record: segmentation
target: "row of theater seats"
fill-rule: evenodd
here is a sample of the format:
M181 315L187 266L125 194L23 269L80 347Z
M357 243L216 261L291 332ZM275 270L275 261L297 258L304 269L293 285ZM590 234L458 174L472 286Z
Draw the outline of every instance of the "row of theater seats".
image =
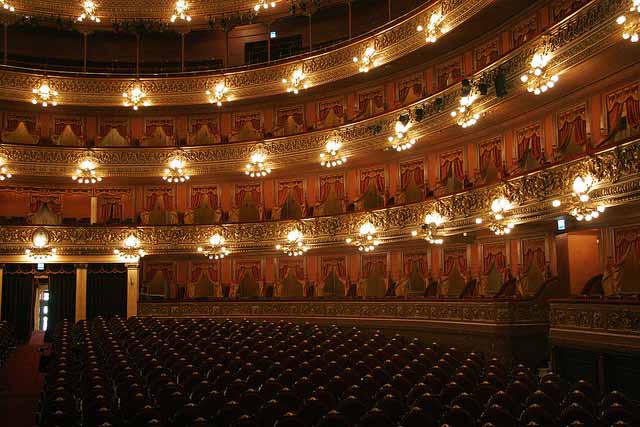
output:
M5 321L0 321L0 367L2 367L11 353L11 352L15 350L16 340L13 328L11 324Z
M73 426L94 427L126 426L343 427L475 427L557 426L616 427L639 425L638 407L620 392L612 392L602 397L589 383L581 381L570 387L554 373L538 379L528 367L517 364L510 370L505 361L475 353L465 354L454 348L445 350L435 343L429 345L397 335L390 338L377 331L284 322L138 318L106 320L98 317L93 323L62 324L58 331L41 401L40 422L41 427Z

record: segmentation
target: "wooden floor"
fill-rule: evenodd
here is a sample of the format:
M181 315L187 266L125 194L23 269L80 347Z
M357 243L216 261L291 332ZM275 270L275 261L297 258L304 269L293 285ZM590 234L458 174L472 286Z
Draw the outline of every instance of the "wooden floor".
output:
M35 416L44 376L38 372L39 353L38 348L42 346L44 341L44 332L34 332L29 342L23 345L19 345L17 349L9 358L4 366L0 370L0 421L0 425L15 427L32 427L36 425L36 420Z

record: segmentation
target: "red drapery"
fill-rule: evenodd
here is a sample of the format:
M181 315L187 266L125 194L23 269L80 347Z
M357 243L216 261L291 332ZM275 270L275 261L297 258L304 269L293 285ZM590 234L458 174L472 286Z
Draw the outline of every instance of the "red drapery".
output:
M616 246L615 251L615 258L616 262L621 262L625 257L629 251L635 249L636 255L640 256L640 236L636 236L630 237L624 237L619 240Z
M237 279L239 283L247 276L245 275L249 275L256 281L260 280L260 266L256 265L239 265L237 271Z
M149 282L153 280L157 272L161 272L167 284L173 284L174 272L173 265L165 264L148 264L145 268L145 282Z
M500 168L502 161L502 151L499 145L492 145L494 146L484 147L484 148L480 155L480 166L482 171L486 171L490 166L492 162L496 168Z
M294 277L300 281L304 280L305 275L304 272L304 266L300 263L292 264L286 263L282 263L279 267L279 276L278 276L281 280L286 278L289 275L290 271L293 271Z
M342 117L344 113L344 108L342 102L337 101L334 103L321 105L319 112L320 120L325 120L332 109L334 114L334 115L338 117Z
M607 97L607 116L610 131L618 127L619 121L626 112L627 126L631 128L636 128L640 127L640 90L637 86L623 90L619 93L611 95Z
M208 189L206 190L193 190L191 197L191 205L192 209L196 209L200 207L204 204L205 200L208 202L208 206L215 209L218 205L217 189Z
M413 90L414 94L421 95L422 93L422 83L418 81L416 81L411 84L407 85L406 85L399 90L399 99L401 103L404 103L408 95L410 90Z
M346 262L344 258L339 258L325 262L323 262L322 267L322 277L324 282L330 274L335 271L336 275L342 280L346 280L347 276L346 267Z
M294 199L297 203L302 204L304 200L304 192L303 185L301 181L296 181L294 182L280 183L278 193L278 205L281 206L285 203L290 196Z
M114 121L112 122L107 122L101 123L100 130L100 136L104 137L107 136L110 131L114 128L119 134L119 135L124 137L127 136L128 131L127 130L127 123L123 121Z
M202 120L194 120L191 124L191 133L197 133L201 128L206 127L211 134L218 134L218 125L216 121L210 119L208 120L204 119Z
M406 257L404 263L404 275L408 275L417 267L419 272L423 275L426 275L428 270L427 261L425 256L414 256L410 257Z
M122 221L124 216L123 213L123 205L121 197L106 197L101 200L100 213L100 218L103 223L109 220L118 220Z
M373 182L375 188L379 194L384 193L385 187L385 179L383 170L378 170L376 171L371 171L363 172L361 176L360 185L360 190L363 195L366 192Z
M82 137L83 133L82 132L82 124L75 120L59 120L59 119L55 121L54 130L54 135L61 135L67 126L70 128L77 137Z
M499 272L503 272L506 266L506 258L503 252L490 252L484 256L483 263L483 270L484 274L488 274L492 267L495 265Z
M539 135L534 132L527 137L523 135L518 143L518 160L523 161L526 157L529 152L531 157L535 159L540 159L541 155L541 139Z
M258 186L242 186L236 187L235 203L235 207L239 207L242 206L247 198L252 201L254 205L259 206L261 203L261 196L260 191Z
M463 159L459 157L453 157L452 156L441 160L440 173L440 178L445 179L450 176L453 176L459 180L464 180L464 176Z
M304 117L302 112L297 110L297 111L286 112L282 112L278 119L278 126L281 127L285 126L289 117L292 117L294 121L297 125L302 125L304 121Z
M581 115L577 115L573 121L566 120L561 125L558 136L559 148L565 148L572 140L579 147L584 145L587 139L586 130L586 122Z
M384 277L386 274L386 257L377 257L375 258L365 258L362 268L362 278L366 279L373 274Z
M161 128L165 134L165 135L169 136L173 136L174 131L174 127L173 123L165 122L151 122L146 124L145 129L145 137L152 137L154 134L157 128Z
M35 118L21 116L19 117L12 117L7 120L7 131L15 131L18 127L20 123L23 123L26 128L30 134L34 134L36 130L36 122Z
M344 198L344 178L341 176L335 176L333 177L325 177L321 178L320 193L320 202L324 202L327 200L329 193L333 190L335 194L337 199L340 200Z
M538 247L536 248L530 248L525 252L524 257L524 270L527 272L532 265L536 265L539 271L545 271L546 264L546 260L544 248Z
M458 253L460 254L453 254L449 256L445 259L444 268L444 275L448 276L451 272L456 264L460 273L463 274L467 271L467 263L466 254Z
M38 212L43 205L46 204L49 210L55 213L60 214L62 210L62 204L59 196L51 195L38 195L36 196L31 196L30 205L30 213L34 213Z
M173 210L173 198L170 192L151 192L147 194L146 201L146 210L151 211L157 206L164 210Z
M407 188L410 182L410 179L413 179L414 183L419 186L424 185L424 169L422 165L415 165L411 167L406 167L401 174L401 189L404 190Z
M382 108L384 104L383 92L376 92L374 93L370 93L364 94L359 96L359 111L366 111L367 102L372 101L373 106L378 108Z
M206 263L199 263L191 265L191 282L197 282L200 278L202 274L206 275L211 282L218 282L217 262L208 262Z
M255 115L247 116L243 115L241 116L235 116L234 125L234 130L238 130L242 129L245 123L249 123L254 130L258 130L261 129L261 115Z

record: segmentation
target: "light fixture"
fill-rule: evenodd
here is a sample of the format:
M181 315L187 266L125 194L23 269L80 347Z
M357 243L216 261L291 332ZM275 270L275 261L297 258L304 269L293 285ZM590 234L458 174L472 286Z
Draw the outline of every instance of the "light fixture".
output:
M168 168L165 168L164 173L162 179L170 183L183 183L189 180L190 176L184 171L185 164L184 160L180 156L176 156L170 160Z
M421 237L429 243L435 245L441 245L444 241L442 237L438 237L437 232L437 228L441 226L446 220L442 215L437 212L432 212L425 216L424 224L422 226L422 235ZM411 232L413 237L417 237L420 233L419 231L415 230Z
M33 105L41 104L45 109L48 105L57 106L58 103L57 100L59 93L50 86L50 81L46 78L41 79L36 87L32 89L33 97L31 101Z
M515 226L515 222L507 220L506 216L508 211L512 208L512 204L509 200L502 196L493 200L491 207L491 220L488 228L497 235L502 235L509 234Z
M3 181L9 179L13 177L12 173L10 173L6 166L6 160L2 157L0 157L0 181Z
M628 13L619 16L616 20L617 24L623 26L622 37L624 39L635 43L639 41L640 25L640 0L632 0L632 3Z
M88 19L96 23L101 23L100 17L96 16L96 5L93 1L89 0L85 0L82 5L83 9L83 13L77 18L77 21L82 22L86 19Z
M15 7L11 5L5 0L0 0L0 4L2 5L2 8L10 12L15 12Z
M425 31L425 41L429 43L435 43L440 35L445 34L446 30L442 24L444 17L440 13L434 12L430 17L428 22L424 25L421 24L417 26L417 31L420 32Z
M269 7L274 8L276 7L276 1L260 0L258 0L256 4L254 6L254 11L258 12L261 9L268 9Z
M275 246L276 250L282 251L289 256L298 256L302 255L308 251L309 247L304 244L304 235L297 229L292 229L287 235L287 242L283 245L279 244Z
M346 239L346 244L352 244L357 247L359 251L368 252L372 251L381 244L381 241L377 239L377 233L376 228L370 222L366 222L360 226L358 234L354 239L350 237Z
M536 52L533 56L530 63L530 68L527 73L521 76L521 81L527 85L527 91L535 95L539 95L554 87L560 77L556 74L550 75L546 72L546 68L551 58L550 53L544 51L542 52Z
M183 21L190 22L192 18L186 13L189 7L188 3L184 0L177 0L174 7L174 13L169 20L173 23L178 19Z
M478 95L471 93L467 96L460 96L459 106L451 112L451 116L456 118L457 124L463 128L467 128L476 124L480 117L480 114L472 111L472 105Z
M271 173L271 168L266 167L265 163L266 159L266 154L260 145L258 146L251 155L250 160L245 166L245 174L253 178L258 177L263 177Z
M229 255L230 253L229 249L225 245L225 239L220 233L216 233L210 237L208 245L199 247L197 249L198 252L204 254L208 258L214 260L223 259L224 257Z
M416 138L409 138L407 134L408 131L411 126L410 122L403 123L402 121L396 121L394 129L394 135L387 138L389 142L395 150L399 152L410 149L414 146L416 142Z
M87 158L82 161L72 177L73 180L81 184L94 184L102 181L102 177L98 176L96 169L97 165L91 158Z
M129 234L126 238L123 243L123 249L114 249L114 254L118 256L120 260L126 263L137 263L141 258L145 256L145 251L140 247L141 243L139 239L133 234Z
M339 166L347 162L347 157L341 154L340 151L342 147L342 143L336 138L333 138L326 142L325 151L320 153L320 165L329 168Z
M288 85L286 90L288 93L292 92L297 95L301 89L308 89L308 84L306 81L306 77L302 69L303 68L296 68L293 72L290 79L283 78L282 81L283 84Z
M37 229L32 236L33 247L25 250L25 255L31 259L38 262L42 262L48 260L52 258L56 255L57 251L55 248L49 248L49 236L48 232L44 229Z
M224 82L220 82L215 85L213 89L207 89L205 93L207 94L208 99L211 104L216 104L221 107L224 101L229 101L231 97L227 93L229 92L229 88L225 84Z
M589 174L576 176L572 184L572 193L568 202L569 206L569 213L579 221L590 221L597 218L604 212L606 208L604 205L592 203L589 194L594 184L594 178ZM551 204L555 207L561 206L561 200L554 200Z
M150 105L149 101L145 100L147 95L143 90L141 83L137 81L131 85L131 86L127 91L123 93L123 106L127 107L131 106L136 112L141 105L145 107Z
M360 58L356 56L353 57L353 62L359 65L359 71L364 73L368 72L372 68L378 66L378 61L373 59L376 52L374 47L369 46L365 50L363 54Z

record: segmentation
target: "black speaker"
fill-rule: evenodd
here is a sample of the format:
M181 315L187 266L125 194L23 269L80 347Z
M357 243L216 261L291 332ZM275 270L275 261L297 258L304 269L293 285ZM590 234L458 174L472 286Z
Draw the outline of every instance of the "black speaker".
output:
M420 121L424 119L425 115L425 111L423 106L417 106L415 110L415 120L419 122Z
M487 95L488 91L488 84L483 82L478 84L478 88L480 95Z
M494 84L496 91L496 96L499 97L503 97L507 95L508 94L507 89L506 75L505 75L504 71L500 69L497 73L494 79Z
M439 98L436 98L433 105L436 112L441 112L443 111L444 103L444 99L441 97L437 97Z
M470 81L467 79L463 79L461 83L462 87L461 88L461 96L464 97L469 96L471 92L471 88L472 89Z
M410 120L410 114L407 112L405 112L400 115L398 119L405 127Z

